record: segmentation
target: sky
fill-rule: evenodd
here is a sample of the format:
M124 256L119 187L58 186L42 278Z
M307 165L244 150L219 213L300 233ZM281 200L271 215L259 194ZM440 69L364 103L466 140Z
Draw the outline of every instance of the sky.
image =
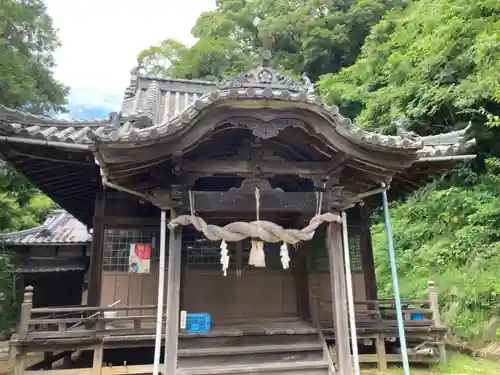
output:
M54 76L66 85L71 87L68 107L72 118L79 119L106 116L111 112L118 110L125 90L129 83L131 70L136 64L136 57L142 50L169 38L177 40L190 45L195 41L190 32L200 14L215 7L215 0L45 0L62 45L55 53L57 65Z

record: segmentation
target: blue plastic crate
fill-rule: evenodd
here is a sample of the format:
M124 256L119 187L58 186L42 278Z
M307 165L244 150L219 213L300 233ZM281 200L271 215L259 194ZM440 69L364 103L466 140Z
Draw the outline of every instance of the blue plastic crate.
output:
M207 313L187 313L186 316L186 333L205 333L210 331L211 327L211 316Z
M410 320L415 321L419 321L424 320L424 318L423 313L412 313L408 314L410 315Z

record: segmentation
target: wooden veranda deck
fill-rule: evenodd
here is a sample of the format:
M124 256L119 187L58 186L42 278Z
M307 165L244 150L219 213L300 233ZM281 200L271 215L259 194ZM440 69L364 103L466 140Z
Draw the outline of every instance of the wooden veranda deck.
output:
M154 346L156 319L156 305L140 306L90 307L84 306L32 309L31 291L28 287L23 304L18 332L10 341L16 352L16 375L29 374L36 370L44 369L52 374L72 374L71 370L50 370L54 361L64 358L67 366L73 352L93 351L92 368L81 369L77 374L137 374L151 372L151 364L131 364L122 366L115 363L112 372L103 364L105 350L136 348L150 348ZM183 340L207 338L224 338L224 342L247 351L257 346L258 342L270 337L296 337L295 342L300 337L318 336L329 349L329 360L335 362L335 336L331 320L321 320L321 309L332 308L330 303L317 301L314 314L319 320L314 324L291 318L236 322L228 325L214 325L210 332L202 334L190 334L180 331L179 340ZM390 300L356 301L357 338L360 351L360 363L377 363L380 369L387 369L387 364L401 362L401 354L397 352L399 339L394 301ZM443 339L447 329L441 325L434 289L431 284L428 300L414 300L402 301L405 331L410 362L435 363L444 360L444 348ZM44 361L25 370L24 363L27 353L44 352L46 356ZM301 351L300 347L287 346L288 350ZM112 310L117 316L105 318ZM180 349L179 356L187 355ZM311 350L306 344L305 350Z

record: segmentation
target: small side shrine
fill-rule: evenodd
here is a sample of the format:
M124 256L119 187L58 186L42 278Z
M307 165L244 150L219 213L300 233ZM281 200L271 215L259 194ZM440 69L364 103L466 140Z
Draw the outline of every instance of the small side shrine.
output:
M91 236L87 227L66 211L58 209L49 214L43 224L37 227L20 231L0 234L0 246L11 255L14 264L13 275L19 303L21 303L23 292L26 286L34 286L37 290L37 294L33 302L33 307L77 306L82 304L82 295L85 285L84 278L89 266L88 252L90 252ZM62 282L66 287L59 289ZM53 292L60 289L59 293Z
M32 309L31 298L38 290L26 289L24 308L25 319L12 345L18 349L19 369L27 349L58 351L62 344L93 349L93 368L84 374L99 374L107 354L118 348L151 348L133 364L129 355L126 367L114 362L114 374L136 373L191 374L275 372L350 375L359 361L377 361L382 369L392 360L408 366L408 356L421 360L421 334L434 336L429 363L444 356L440 339L445 329L440 322L435 289L431 282L428 300L410 302L419 307L403 315L395 278L396 300L383 313L377 295L370 231L370 206L379 205L382 194L386 214L388 198L416 190L460 161L475 158L470 149L475 143L469 128L433 136L419 136L400 127L396 136L367 132L340 114L338 106L325 103L305 76L296 81L270 68L270 53L263 52L263 66L223 83L146 76L135 68L120 111L106 119L91 121L61 121L0 107L0 151L3 157L62 207L93 228L88 303L85 328L75 332L69 328L50 333L55 345L41 347L41 334L30 329L42 321L33 318L56 310ZM211 316L209 332L192 332L190 319L194 316ZM400 354L385 355L393 341L399 342ZM373 348L373 354L358 353L358 344ZM411 321L409 313L422 315L420 322ZM394 249L389 235L389 248L393 266ZM123 324L115 330L110 324Z

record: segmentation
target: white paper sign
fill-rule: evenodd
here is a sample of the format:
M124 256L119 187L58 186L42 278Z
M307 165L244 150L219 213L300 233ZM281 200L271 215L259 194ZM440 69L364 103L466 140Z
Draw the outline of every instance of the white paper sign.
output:
M152 245L150 244L138 243L140 244L130 244L129 263L129 272L134 273L150 273L150 266Z

